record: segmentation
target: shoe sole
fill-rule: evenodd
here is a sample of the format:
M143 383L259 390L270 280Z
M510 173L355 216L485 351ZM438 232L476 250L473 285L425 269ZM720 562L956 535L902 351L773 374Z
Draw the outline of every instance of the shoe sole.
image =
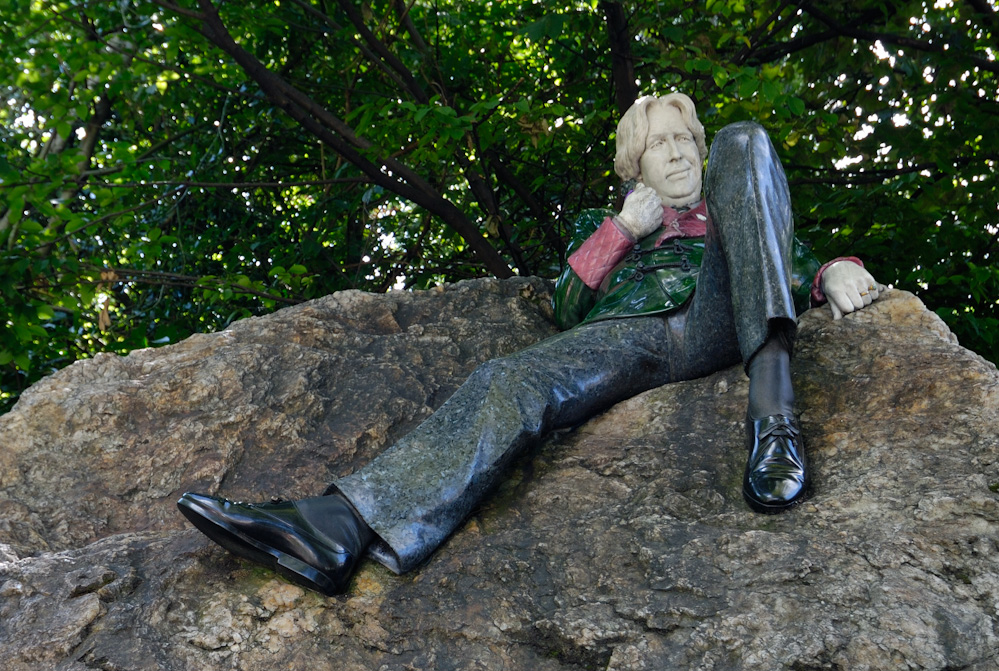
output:
M216 521L208 517L209 511L197 503L183 497L177 504L180 511L195 527L210 539L230 552L245 559L268 568L298 584L329 596L338 594L344 591L336 586L325 574L297 558L247 536L234 527L221 520Z
M796 498L788 502L775 505L771 505L763 503L754 498L744 489L742 493L745 501L752 510L759 513L771 515L775 515L789 510L801 504L809 498L811 494L810 485L806 485L803 492Z

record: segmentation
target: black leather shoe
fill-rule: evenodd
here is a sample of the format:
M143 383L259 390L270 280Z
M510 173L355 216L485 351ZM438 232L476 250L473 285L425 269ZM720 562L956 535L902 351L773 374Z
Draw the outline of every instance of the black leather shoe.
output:
M370 537L370 531L341 496L331 496L295 501L281 501L257 504L237 502L188 492L178 500L178 508L190 522L212 540L236 555L272 569L299 584L327 595L339 594L346 591L351 576ZM328 533L324 533L307 520L304 509Z
M747 428L750 433L751 449L745 471L743 486L744 498L753 510L764 513L778 513L800 502L807 496L809 483L806 470L804 446L799 427L795 418L783 415L772 415L756 420L747 418Z

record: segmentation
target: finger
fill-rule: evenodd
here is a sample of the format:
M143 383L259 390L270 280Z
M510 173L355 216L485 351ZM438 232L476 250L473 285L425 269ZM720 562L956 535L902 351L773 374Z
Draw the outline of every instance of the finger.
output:
M830 304L834 309L834 319L840 318L845 314L852 312L855 308L844 292L836 292L828 297ZM837 312L840 316L836 316Z
M837 306L844 315L851 313L864 307L862 299L857 290L850 288L845 288L834 294Z
M861 290L861 294L865 299L865 304L868 305L879 298L881 292L886 288L875 281L872 276L869 283L865 288ZM868 296L864 296L865 292Z
M641 183L637 183L633 189L625 195L625 201L626 205L630 201L634 201L640 198L641 194L646 187Z
M831 309L834 320L838 320L842 318L842 313L833 301L829 300L829 305Z
M853 312L853 310L858 310L867 305L864 301L867 296L860 296L860 290L854 287L846 290L844 293L847 299L853 307L851 310L845 310L842 312Z

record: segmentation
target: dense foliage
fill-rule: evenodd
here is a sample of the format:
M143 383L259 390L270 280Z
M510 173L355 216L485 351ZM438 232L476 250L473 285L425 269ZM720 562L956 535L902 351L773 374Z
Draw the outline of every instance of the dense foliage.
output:
M948 322L965 344L999 361L997 160L999 125L996 0L847 1L653 0L504 1L500 0L157 0L3 0L0 130L0 303L7 325L0 335L0 400L7 408L27 383L78 358L160 344L340 289L418 288L472 276L532 274L557 275L573 217L581 208L614 204L616 180L611 170L613 130L620 113L638 94L683 90L696 100L709 135L732 120L756 118L770 130L792 183L797 229L821 257L860 255L878 278L916 293Z

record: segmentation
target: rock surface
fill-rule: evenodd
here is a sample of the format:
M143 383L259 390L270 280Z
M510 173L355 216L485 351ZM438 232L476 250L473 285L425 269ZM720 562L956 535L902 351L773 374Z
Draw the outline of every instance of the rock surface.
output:
M335 476L355 469L441 404L476 364L554 333L543 280L469 281L438 291L378 296L345 292L164 348L80 362L36 384L0 422L0 654L9 671L52 669L304 669L784 669L788 670L999 669L999 375L993 365L959 346L941 321L910 294L892 290L877 304L835 323L824 309L803 314L795 370L798 404L816 482L814 497L791 513L772 517L751 513L740 499L747 380L738 366L703 379L658 388L618 405L574 431L554 436L516 467L506 485L424 567L401 577L366 561L347 596L331 598L309 593L220 550L184 524L173 503L188 489L247 499L316 494Z

